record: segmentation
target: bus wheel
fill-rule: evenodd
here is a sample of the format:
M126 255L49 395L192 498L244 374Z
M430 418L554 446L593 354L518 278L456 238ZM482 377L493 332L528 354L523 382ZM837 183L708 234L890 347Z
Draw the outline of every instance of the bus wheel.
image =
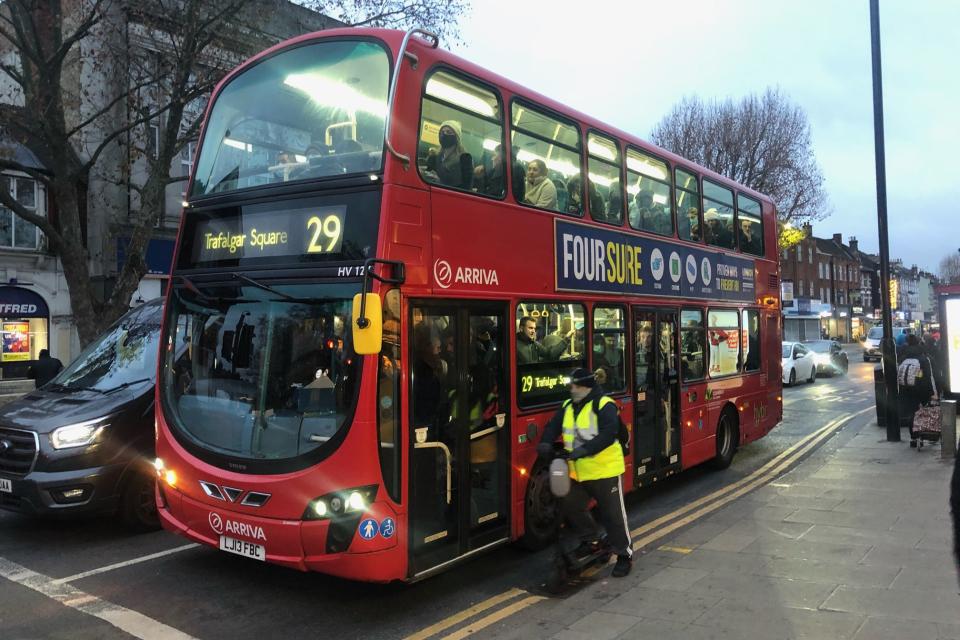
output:
M530 478L527 486L524 513L525 530L520 543L529 550L539 550L546 547L556 540L560 517L558 500L551 493L549 483L549 468L543 464Z
M120 507L120 516L124 524L129 528L136 531L147 531L159 529L160 525L156 507L155 486L155 475L141 472L134 472L127 481L122 493Z
M714 469L719 470L728 468L732 462L736 450L738 439L738 430L736 418L729 409L722 412L717 426L716 437L716 457L712 460L711 465Z

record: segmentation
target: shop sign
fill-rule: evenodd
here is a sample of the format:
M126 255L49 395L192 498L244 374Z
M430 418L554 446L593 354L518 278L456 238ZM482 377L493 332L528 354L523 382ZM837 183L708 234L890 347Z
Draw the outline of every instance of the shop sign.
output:
M30 343L29 322L3 322L2 328L2 361L6 362L25 361L30 360Z

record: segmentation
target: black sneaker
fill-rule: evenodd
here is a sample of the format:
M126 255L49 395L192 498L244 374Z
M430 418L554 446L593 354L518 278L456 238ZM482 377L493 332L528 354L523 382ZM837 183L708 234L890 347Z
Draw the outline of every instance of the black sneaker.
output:
M917 441L916 439L912 439L910 442L909 446L912 448L917 448Z
M611 575L614 577L624 577L628 575L632 568L632 557L625 555L618 555L617 560Z

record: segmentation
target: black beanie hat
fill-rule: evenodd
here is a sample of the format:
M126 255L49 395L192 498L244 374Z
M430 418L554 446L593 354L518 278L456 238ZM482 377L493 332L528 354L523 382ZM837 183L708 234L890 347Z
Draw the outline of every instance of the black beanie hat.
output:
M585 387L594 387L596 383L595 374L589 370L584 368L578 368L573 371L570 376L570 383Z

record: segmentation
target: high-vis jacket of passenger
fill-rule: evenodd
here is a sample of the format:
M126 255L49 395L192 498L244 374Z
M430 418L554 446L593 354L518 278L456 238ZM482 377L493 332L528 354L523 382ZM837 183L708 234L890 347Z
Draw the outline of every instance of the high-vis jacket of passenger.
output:
M622 448L618 440L594 455L578 459L570 462L571 476L574 480L583 481L617 477L624 473L625 465ZM566 451L571 452L582 444L596 437L599 431L598 424L598 417L594 410L595 402L585 402L578 414L574 414L573 403L568 399L564 405L564 412L562 424L562 438ZM608 397L602 396L597 404L600 410L614 401Z

